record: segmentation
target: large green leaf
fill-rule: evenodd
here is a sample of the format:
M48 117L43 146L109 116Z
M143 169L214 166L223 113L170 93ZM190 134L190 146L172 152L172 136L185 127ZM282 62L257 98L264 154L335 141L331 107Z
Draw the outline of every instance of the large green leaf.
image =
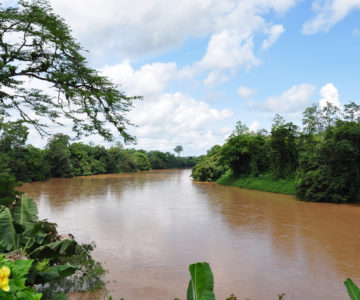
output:
M49 270L45 271L37 272L33 272L29 278L27 283L32 285L33 284L42 284L50 282L50 281L69 276L73 274L74 274L77 269L77 266L73 265L57 265L49 267Z
M76 249L77 245L76 241L68 239L64 239L66 240L63 240L47 244L43 246L37 248L29 254L30 257L34 259L55 258L63 256L71 255L75 254Z
M348 293L352 300L360 300L360 290L354 283L351 279L347 279L344 283L348 291Z
M24 232L20 235L18 235L18 239L17 241L18 247L24 246L31 236L31 230L35 222L38 218L37 217L38 212L36 204L31 198L22 195L21 199L17 200L15 205L11 211L13 215L14 221L15 223L20 225L25 228Z
M203 294L206 300L215 300L215 294L213 293L214 285L214 279L212 271L210 266L208 263L204 262L204 270L206 274L206 285Z
M187 294L187 300L215 300L215 296L213 292L214 282L213 275L209 264L204 262L205 263L199 263L193 264L189 266L189 270L191 275L191 279L189 283Z
M9 208L8 208L4 206L0 206L0 238L1 236L0 243L0 252L5 252L9 251L14 250L16 243L16 231L13 222L13 218Z

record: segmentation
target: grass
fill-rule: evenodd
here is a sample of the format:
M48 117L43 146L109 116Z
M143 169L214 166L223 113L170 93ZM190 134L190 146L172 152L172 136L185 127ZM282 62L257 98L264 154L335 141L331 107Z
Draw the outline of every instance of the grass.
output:
M296 192L295 187L295 180L290 178L280 179L276 178L270 174L265 174L261 176L257 177L246 177L234 178L229 171L216 181L218 184L231 186L248 189L270 192L292 195L295 195Z

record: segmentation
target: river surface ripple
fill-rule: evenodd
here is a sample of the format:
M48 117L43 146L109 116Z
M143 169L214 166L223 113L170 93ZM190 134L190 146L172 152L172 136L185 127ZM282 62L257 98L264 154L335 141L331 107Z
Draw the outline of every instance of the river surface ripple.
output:
M21 189L37 201L40 217L58 223L58 233L73 233L78 242L96 241L95 258L103 263L109 271L108 279L118 282L108 284L114 298L157 300L172 300L175 296L185 300L189 278L188 265L198 261L210 262L215 278L215 292L219 300L226 299L232 292L240 299L275 299L279 293L286 293L285 299L348 299L343 281L348 277L360 284L360 206L300 202L290 196L241 189L217 185L213 183L194 183L190 177L191 170L162 170L137 173L130 173L61 179L25 184Z

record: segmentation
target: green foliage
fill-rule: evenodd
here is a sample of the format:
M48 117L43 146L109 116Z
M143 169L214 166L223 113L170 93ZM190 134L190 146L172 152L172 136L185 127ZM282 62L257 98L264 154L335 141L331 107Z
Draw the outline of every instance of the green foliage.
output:
M211 148L206 156L201 157L196 165L192 170L192 178L197 181L214 181L220 177L221 175L225 173L228 168L222 165L220 161L220 157L221 147L217 145Z
M71 153L69 149L68 150L70 138L69 136L58 133L52 137L49 141L47 145L47 149L45 158L49 163L51 167L50 172L52 177L73 177L72 166L70 156L71 158Z
M218 184L238 187L247 189L264 191L269 192L285 194L292 195L296 195L296 183L294 179L288 178L277 178L270 173L263 174L258 177L245 176L234 178L230 171L226 173L216 181Z
M4 118L0 118L0 151L3 152L7 152L24 145L27 139L28 135L28 131L27 127L23 126L21 121L13 122L4 122Z
M360 203L360 105L353 103L345 104L342 112L336 107L330 103L321 108L315 105L307 108L303 114L303 127L301 133L297 126L290 122L286 122L284 118L279 115L275 116L270 136L264 130L257 133L250 132L244 124L238 122L235 129L226 142L221 148L219 161L214 158L211 152L201 158L193 169L192 177L196 180L217 180L216 176L209 175L217 168L228 167L231 171L216 181L221 184L231 185L244 188L290 194L296 194L300 199L308 201L342 203Z
M14 202L16 195L20 194L14 188L20 184L15 180L14 176L10 175L8 172L4 171L1 172L0 173L0 205L7 206L11 205Z
M266 139L261 133L255 134L251 132L246 132L236 135L233 133L222 148L221 153L221 160L222 164L230 168L234 176L239 176L244 174L249 175L251 174L256 175L267 170L269 164L265 149L266 147Z
M7 300L39 300L43 297L41 293L36 293L34 289L26 285L26 278L33 264L33 260L18 260L14 261L7 259L0 255L0 268L7 266L10 270L9 284L10 290L7 292L0 289L0 299Z
M297 143L298 131L297 126L290 122L284 124L275 119L275 123L272 128L271 132L270 147L270 167L273 173L276 177L283 178L287 177L295 172L297 168L298 164L298 150Z
M351 279L347 279L344 283L347 289L349 295L351 299L352 300L360 300L360 290L357 285L355 285Z
M75 291L93 291L105 288L105 282L101 279L107 272L99 262L94 261L91 254L95 247L95 243L90 244L82 244L80 250L74 255L60 259L59 262L63 264L77 264L77 271L72 275L68 277L63 277L50 282L46 285L40 287L39 289L43 294L45 299L53 299L58 292L66 294Z
M342 203L355 202L360 202L360 124L353 121L343 121L339 120L336 124L328 127L324 133L322 141L318 147L318 151L314 152L314 148L310 150L305 149L301 156L300 165L297 176L297 196L302 199L310 201Z
M35 259L36 261L29 274L27 280L29 284L44 283L60 277L69 276L75 272L76 266L68 264L64 266L57 264L59 258L74 255L79 247L75 241L67 239L56 241L57 234L55 225L44 221L37 221L37 208L35 203L28 197L22 196L15 204L12 208L0 206L0 253L6 253L9 255L17 250L28 258ZM43 266L47 266L44 270Z
M145 170L149 170L151 169L151 165L149 160L146 154L142 152L138 151L137 150L134 154L134 159L136 163L136 168L141 171Z
M215 300L215 296L213 292L214 284L214 280L212 272L209 264L205 262L193 264L189 266L189 270L191 275L191 278L188 286L187 295L187 300Z
M180 145L176 146L173 150L174 152L178 154L178 157L183 150L183 147Z
M127 142L131 142L135 140L127 131L127 126L131 124L125 117L125 113L131 109L133 100L140 97L128 97L119 91L117 86L96 71L88 67L85 57L80 53L84 51L71 35L71 31L61 18L54 13L47 0L35 0L30 2L26 1L19 1L17 6L5 8L0 4L0 29L2 37L0 41L0 85L5 87L0 93L0 115L10 116L15 110L24 121L33 126L42 135L47 134L46 128L48 125L34 118L28 111L29 109L38 116L45 118L55 124L60 124L61 116L71 120L73 124L73 131L79 136L86 134L98 133L110 141L113 137L110 129L106 125L111 124L116 128L120 136ZM42 90L23 87L24 78L48 83L56 92L54 96Z

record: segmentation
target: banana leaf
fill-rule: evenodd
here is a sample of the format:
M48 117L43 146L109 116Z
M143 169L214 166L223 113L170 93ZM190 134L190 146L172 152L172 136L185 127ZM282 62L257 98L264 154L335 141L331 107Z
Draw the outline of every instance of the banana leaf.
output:
M27 280L27 284L31 285L36 284L44 284L57 279L66 277L71 275L74 274L77 269L77 266L73 265L54 265L56 266L51 266L48 270L44 271L36 272L32 272L28 275L30 275Z
M40 260L46 258L57 258L63 256L72 255L76 253L77 248L78 244L73 240L66 239L64 240L63 240L47 244L37 248L29 254L29 257L33 259L38 259Z
M360 300L360 291L359 287L355 285L355 284L351 279L347 279L344 283L348 291L348 293L351 299L354 300Z
M22 247L30 239L31 235L31 231L35 221L39 218L37 216L38 212L36 203L30 198L23 195L18 201L17 199L15 206L11 210L15 224L22 226L24 230L21 234L17 236L17 243L18 247Z
M187 292L187 300L215 300L215 296L213 292L214 284L214 280L212 272L209 264L205 262L193 264L189 266L189 270L191 275L191 280L190 280Z
M7 252L15 249L16 241L16 230L15 230L13 217L11 213L10 209L4 206L0 206L0 237L1 235L0 244L0 253L5 252Z

